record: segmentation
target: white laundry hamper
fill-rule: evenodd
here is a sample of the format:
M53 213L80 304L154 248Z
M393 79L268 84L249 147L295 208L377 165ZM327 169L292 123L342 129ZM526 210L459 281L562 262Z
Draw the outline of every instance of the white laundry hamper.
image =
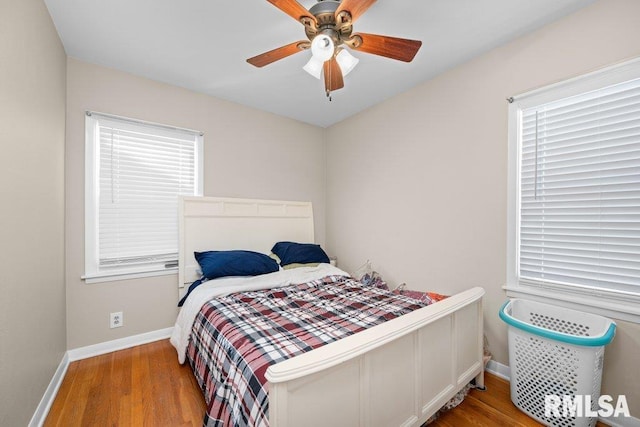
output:
M556 416L552 411L550 417L545 416L545 396L557 396L562 399L566 396L591 396L591 411L597 411L601 385L604 348L615 336L616 323L605 317L522 299L512 299L503 305L499 313L500 318L508 324L508 330L511 400L521 410L547 426L562 427L594 427L598 417Z

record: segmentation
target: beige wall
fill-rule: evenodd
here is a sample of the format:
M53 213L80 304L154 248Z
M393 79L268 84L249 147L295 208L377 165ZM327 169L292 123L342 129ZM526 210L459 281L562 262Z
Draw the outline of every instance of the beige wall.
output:
M0 142L2 149L0 160L0 197L2 201L0 212L0 284L2 288L2 308L0 312L0 426L22 426L29 422L66 350L64 271L64 146L65 124L65 78L66 56L43 0L26 0L18 1L0 0Z
M496 361L508 364L506 330L496 313L506 297L502 289L506 275L507 129L507 97L590 71L640 54L640 0L602 0L593 5L525 37L485 54L438 77L328 129L327 136L327 237L329 251L337 255L341 266L352 271L367 259L392 283L406 282L412 288L451 293L476 285L483 286L487 292L485 300L486 332ZM618 335L606 354L603 393L626 394L633 414L640 418L640 374L635 367L640 359L640 329L638 325L620 322Z
M71 349L173 326L177 313L177 275L113 282L86 284L80 278L84 272L84 111L91 110L204 131L204 194L210 196L222 196L313 201L316 224L316 240L324 244L325 226L325 155L322 129L183 89L69 58L67 66L66 224L67 325L68 348ZM109 312L124 311L124 327L109 330Z

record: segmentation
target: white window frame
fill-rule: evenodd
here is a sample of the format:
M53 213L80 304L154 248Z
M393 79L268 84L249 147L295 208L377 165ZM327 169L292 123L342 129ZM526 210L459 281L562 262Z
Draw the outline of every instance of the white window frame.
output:
M519 128L522 110L535 106L631 80L640 78L640 58L637 58L536 90L519 95L509 99L508 127L508 201L507 224L507 280L503 288L509 297L525 298L576 309L617 319L640 323L640 294L619 291L563 286L550 283L531 283L518 277L520 210L520 169L521 145Z
M113 269L109 271L100 271L98 260L98 226L97 222L99 205L99 180L98 174L100 161L97 148L98 136L94 134L96 118L116 119L163 129L177 130L190 132L196 134L195 161L195 196L203 196L203 132L134 119L108 114L87 111L85 117L85 274L81 277L87 284L166 275L177 274L179 266L165 267L148 265L144 266ZM176 222L176 231L179 226ZM178 241L176 236L176 249ZM176 211L178 206L176 202Z

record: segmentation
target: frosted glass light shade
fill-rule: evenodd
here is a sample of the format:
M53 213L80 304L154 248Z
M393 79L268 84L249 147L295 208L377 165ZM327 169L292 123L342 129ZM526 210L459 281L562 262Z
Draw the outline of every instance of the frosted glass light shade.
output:
M311 44L311 49L313 57L323 62L327 61L333 56L334 52L334 44L332 39L328 35L321 34L314 38Z
M321 73L323 69L323 66L324 62L320 60L319 60L314 56L311 57L311 58L303 68L304 70L316 78L319 79L321 78Z
M336 58L339 66L342 72L343 76L345 76L351 72L355 67L358 64L359 60L352 55L345 49L341 49Z

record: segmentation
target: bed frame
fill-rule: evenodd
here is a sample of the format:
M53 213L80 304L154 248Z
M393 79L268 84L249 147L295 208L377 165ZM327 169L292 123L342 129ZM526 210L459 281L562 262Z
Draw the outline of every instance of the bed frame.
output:
M482 288L476 287L452 296L442 301L272 366L267 370L266 377L269 382L269 414L271 427L323 426L419 426L475 377L476 386L484 387ZM314 242L312 203L262 200L198 197L183 197L179 205L180 229L179 284L182 295L185 286L197 278L197 263L193 256L193 251L243 249L268 253L275 242L282 240Z

